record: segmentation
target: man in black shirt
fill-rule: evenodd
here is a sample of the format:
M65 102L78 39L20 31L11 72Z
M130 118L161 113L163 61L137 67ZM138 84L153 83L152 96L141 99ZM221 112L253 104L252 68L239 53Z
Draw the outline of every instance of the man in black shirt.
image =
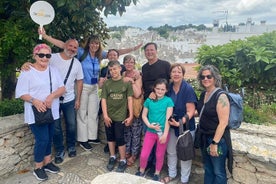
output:
M154 82L158 79L161 78L167 79L169 83L170 75L170 63L167 61L162 60L158 59L157 52L157 44L152 42L148 42L144 47L144 52L148 62L142 66L142 79L144 94L144 99L147 99L152 91ZM152 176L154 175L155 169L155 161L156 163L155 154L155 150L156 146L154 146L150 155L147 166L146 170L148 170L147 175L151 177Z

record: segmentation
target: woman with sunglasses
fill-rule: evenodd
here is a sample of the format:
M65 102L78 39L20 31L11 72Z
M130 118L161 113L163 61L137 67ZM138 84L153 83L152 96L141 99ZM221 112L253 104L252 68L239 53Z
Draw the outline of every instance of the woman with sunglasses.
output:
M201 68L198 74L198 78L200 85L206 90L201 93L199 101L198 100L197 110L200 115L200 119L199 121L200 125L201 139L201 148L202 154L205 173L204 176L204 184L227 184L226 164L225 162L228 157L228 168L231 174L232 170L232 164L233 160L231 140L229 128L227 128L230 110L230 105L227 96L223 93L219 95L218 94L221 90L221 77L217 68L211 65L206 65Z
M98 115L99 107L98 86L100 70L100 64L101 60L107 57L107 52L103 51L103 49L100 37L95 35L91 35L88 39L84 47L79 47L78 50L77 57L81 62L83 70L84 77L83 82L83 88L81 96L80 107L77 113L77 139L83 149L88 151L92 149L92 147L89 143L95 144L99 144L100 142L98 138ZM38 31L41 36L46 40L60 48L64 48L64 42L47 35L44 29L39 28ZM140 48L142 44L140 44L132 48L120 49L118 51L120 55L128 53L136 50Z
M54 132L54 122L59 119L59 97L65 92L65 88L61 77L57 69L49 66L49 60L51 57L51 49L48 45L44 44L40 44L35 46L33 50L33 58L35 62L28 71L22 71L18 79L16 90L16 98L21 98L24 102L24 121L29 124L31 130L34 135L35 142L34 149L34 153L35 167L33 173L38 180L44 180L49 179L45 171L48 171L52 173L57 173L61 170L51 162L51 153L52 143ZM40 112L46 111L46 108L51 108L54 121L48 123L49 124L38 125L36 124L32 107L33 106Z

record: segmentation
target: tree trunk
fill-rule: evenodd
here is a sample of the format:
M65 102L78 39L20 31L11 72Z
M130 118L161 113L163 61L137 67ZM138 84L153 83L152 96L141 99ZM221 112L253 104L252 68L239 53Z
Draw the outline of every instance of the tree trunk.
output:
M15 89L16 83L16 78L15 63L16 63L14 59L9 55L8 59L5 61L1 67L6 68L6 70L2 70L1 73L1 90L2 96L1 100L7 99L11 99L14 98Z

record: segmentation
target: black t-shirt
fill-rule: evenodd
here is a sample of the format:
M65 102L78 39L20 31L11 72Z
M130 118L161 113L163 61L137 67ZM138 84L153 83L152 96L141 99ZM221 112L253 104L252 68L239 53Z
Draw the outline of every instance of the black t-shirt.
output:
M170 63L166 61L158 59L155 63L150 65L148 62L142 66L142 78L144 94L144 98L146 99L152 91L153 85L156 80L160 78L163 78L168 80L169 83L170 75Z

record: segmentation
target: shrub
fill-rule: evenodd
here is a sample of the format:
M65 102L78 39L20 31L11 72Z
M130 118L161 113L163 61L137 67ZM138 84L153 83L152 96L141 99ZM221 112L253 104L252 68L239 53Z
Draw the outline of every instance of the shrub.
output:
M247 105L244 105L244 121L248 123L256 124L260 125L261 124L267 125L271 124L275 124L275 117L276 113L275 109L276 105L274 102L274 104L268 105L262 105L259 109L255 109Z
M24 108L23 101L20 99L13 99L11 100L5 99L2 101L0 101L0 117L12 115L16 114L20 114L24 112Z

